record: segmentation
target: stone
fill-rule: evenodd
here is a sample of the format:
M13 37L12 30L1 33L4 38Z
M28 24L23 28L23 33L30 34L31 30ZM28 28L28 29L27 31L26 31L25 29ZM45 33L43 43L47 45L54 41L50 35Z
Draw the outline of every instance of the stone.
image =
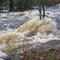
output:
M7 54L1 51L0 52L0 58L8 56L7 55Z
M5 60L1 58L0 58L0 60Z

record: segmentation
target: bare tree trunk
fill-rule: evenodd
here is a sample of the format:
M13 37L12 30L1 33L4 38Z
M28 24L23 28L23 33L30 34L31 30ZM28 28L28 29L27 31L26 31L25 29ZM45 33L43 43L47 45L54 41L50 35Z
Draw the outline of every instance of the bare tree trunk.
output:
M2 3L1 10L2 8L1 12L3 12L3 1Z
M0 4L0 13L1 11L1 2Z
M39 5L39 10L38 8L39 12L40 20L43 16L44 19L45 15L45 11L44 4L44 0L40 0ZM42 17L42 13L43 11L43 15Z
M13 4L13 0L10 0L9 9L9 11L13 11L14 7Z
M41 20L41 14L42 16L41 11L41 4L39 7L39 16Z
M0 12L3 12L3 0L1 0L0 3Z
M45 10L44 5L42 5L43 11L43 19L45 16Z

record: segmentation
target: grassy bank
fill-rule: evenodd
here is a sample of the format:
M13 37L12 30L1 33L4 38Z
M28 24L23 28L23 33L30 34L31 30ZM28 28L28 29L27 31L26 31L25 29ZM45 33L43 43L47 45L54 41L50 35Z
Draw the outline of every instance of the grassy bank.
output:
M53 49L48 50L50 51L40 52L36 51L32 51L32 50L24 52L21 58L20 57L21 54L17 55L15 49L12 53L12 60L60 60L60 49L57 50Z

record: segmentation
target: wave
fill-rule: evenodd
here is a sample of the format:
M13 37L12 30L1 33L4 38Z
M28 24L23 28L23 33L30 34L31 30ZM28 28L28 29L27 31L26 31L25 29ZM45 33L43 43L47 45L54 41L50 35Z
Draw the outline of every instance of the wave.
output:
M57 26L55 21L50 18L45 17L44 19L40 20L39 19L38 15L37 17L36 17L29 21L21 25L15 30L8 32L7 32L0 34L0 50L2 50L6 52L7 51L11 51L12 49L19 48L22 50L24 48L26 51L26 46L28 46L27 50L31 49L32 48L36 47L37 44L38 46L38 42L41 46L41 43L45 43L52 40L59 40L60 38L59 38L56 36L55 35L57 31Z

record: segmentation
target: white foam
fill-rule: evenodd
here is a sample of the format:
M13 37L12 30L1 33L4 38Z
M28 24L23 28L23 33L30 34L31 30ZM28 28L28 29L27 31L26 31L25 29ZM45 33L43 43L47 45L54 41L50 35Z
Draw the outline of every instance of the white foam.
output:
M7 57L7 54L6 54L1 51L0 52L0 57Z
M54 35L52 33L48 35L44 34L42 36L39 32L39 34L35 35L33 41L36 42L45 43L52 40L58 40L58 38Z

